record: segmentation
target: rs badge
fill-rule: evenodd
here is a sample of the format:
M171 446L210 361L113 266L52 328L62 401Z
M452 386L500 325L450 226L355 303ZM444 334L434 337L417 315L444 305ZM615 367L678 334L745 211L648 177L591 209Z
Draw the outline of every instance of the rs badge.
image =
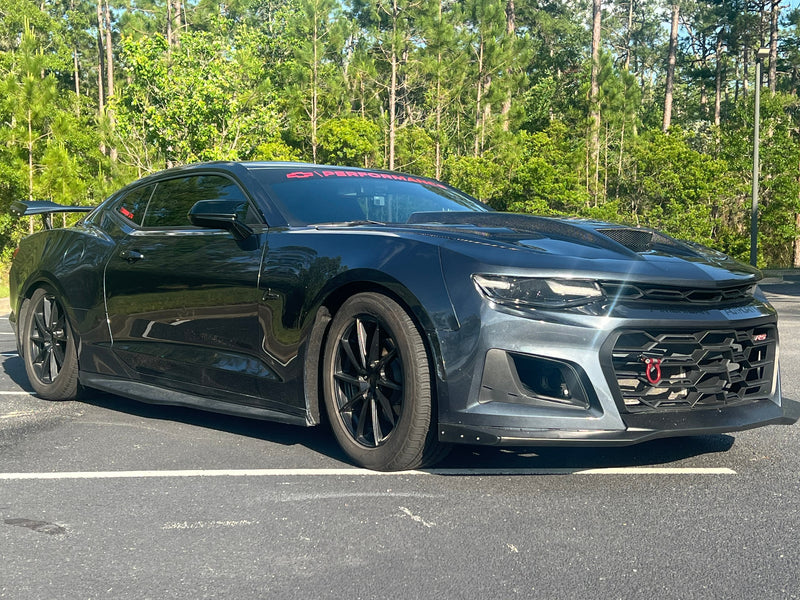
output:
M646 357L641 357L646 366L645 372L648 382L652 385L658 385L662 379L661 365L662 361L660 358Z

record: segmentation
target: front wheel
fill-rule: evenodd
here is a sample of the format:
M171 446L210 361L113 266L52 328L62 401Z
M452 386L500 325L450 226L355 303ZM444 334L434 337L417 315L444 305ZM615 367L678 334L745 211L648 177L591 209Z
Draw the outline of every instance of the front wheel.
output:
M390 471L411 469L430 464L442 456L433 421L432 391L428 353L416 326L404 309L390 298L376 293L362 293L349 298L336 314L331 324L325 347L323 366L324 400L333 432L344 451L358 464L375 470Z
M62 303L53 293L41 287L32 295L23 316L21 343L22 356L30 383L38 394L48 400L72 400L77 396L78 376L77 354L74 337Z

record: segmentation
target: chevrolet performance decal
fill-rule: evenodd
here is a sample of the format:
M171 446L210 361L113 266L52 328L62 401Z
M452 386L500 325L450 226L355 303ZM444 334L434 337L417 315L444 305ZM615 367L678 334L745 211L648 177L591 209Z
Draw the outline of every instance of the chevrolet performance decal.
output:
M347 177L382 179L408 182L433 186L446 189L446 186L436 181L411 177L409 176L383 172L358 171L340 170L315 170L313 171L299 171L291 172L286 174L286 179L305 179L317 177L321 178L336 177Z

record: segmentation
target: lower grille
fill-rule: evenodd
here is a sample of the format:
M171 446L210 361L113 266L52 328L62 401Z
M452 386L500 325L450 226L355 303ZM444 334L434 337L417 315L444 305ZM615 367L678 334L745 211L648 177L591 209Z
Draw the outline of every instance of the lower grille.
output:
M722 406L752 401L768 396L771 392L777 344L777 329L773 326L761 326L756 328L658 332L642 330L629 330L620 332L613 348L612 366L625 409L630 412Z

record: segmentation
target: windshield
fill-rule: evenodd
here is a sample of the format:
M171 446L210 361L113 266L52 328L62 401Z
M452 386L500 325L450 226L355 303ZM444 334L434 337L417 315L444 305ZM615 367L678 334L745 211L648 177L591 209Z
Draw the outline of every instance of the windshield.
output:
M463 193L435 180L388 172L341 169L300 169L295 170L262 168L249 170L264 186L283 211L289 223L293 225L304 225L358 221L369 221L385 223L406 223L412 214L421 212L488 211L487 207Z

